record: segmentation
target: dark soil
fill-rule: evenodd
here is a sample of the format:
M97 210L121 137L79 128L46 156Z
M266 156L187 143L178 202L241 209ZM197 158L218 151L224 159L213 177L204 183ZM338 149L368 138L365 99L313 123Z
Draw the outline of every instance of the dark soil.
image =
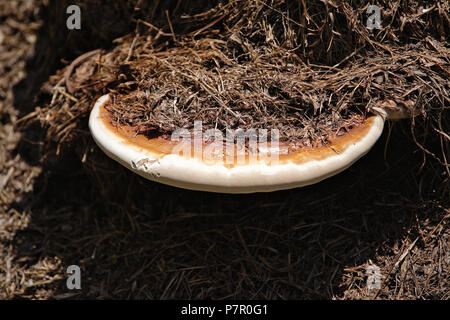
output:
M392 86L396 83L401 91L415 81L427 79L424 91L415 93L430 103L416 119L390 123L380 140L368 154L345 172L313 186L267 194L229 195L187 191L151 182L134 175L102 153L91 139L85 122L93 100L126 81L116 82L120 73L110 72L112 79L102 78L108 89L90 90L96 85L77 80L76 69L70 78L76 89L72 96L64 85L56 86L73 60L86 52L100 48L104 58L101 67L106 69L108 58L127 57L136 23L126 23L99 37L95 28L80 34L70 32L63 27L57 29L51 17L64 16L64 1L12 0L0 3L0 299L208 299L449 299L450 261L450 194L448 170L448 105L438 103L445 87L433 82L434 76L442 73L439 61L434 66L418 63L420 73L401 81L387 82ZM445 42L433 15L430 23L423 23L419 29L408 20L399 36L421 44L421 48L411 47L411 57L428 51L427 60L443 53L439 44ZM131 14L170 32L164 10L183 12L183 7L169 1L166 8L155 10L153 19L144 8ZM80 266L82 274L82 290L69 290L66 285L67 269L71 264ZM382 289L368 290L367 266L379 266L382 279ZM133 8L137 1L118 1L109 7L99 0L94 7L84 7L87 16L99 8L113 9L125 3ZM36 124L21 129L22 117L42 117L44 128ZM326 50L318 54L316 63L328 63ZM336 61L328 61L333 66L356 47L349 46ZM391 62L380 55L378 61L387 67ZM173 28L184 32L188 27L174 23ZM396 58L391 73L403 63ZM399 28L400 14L393 21L394 28ZM427 33L430 38L418 39L421 32ZM355 67L363 62L348 58ZM128 15L124 8L112 12ZM201 23L197 20L192 29L197 31ZM170 39L170 35L162 39L161 46ZM57 39L68 39L65 46ZM191 8L198 13L206 8ZM50 30L61 35L50 36Z

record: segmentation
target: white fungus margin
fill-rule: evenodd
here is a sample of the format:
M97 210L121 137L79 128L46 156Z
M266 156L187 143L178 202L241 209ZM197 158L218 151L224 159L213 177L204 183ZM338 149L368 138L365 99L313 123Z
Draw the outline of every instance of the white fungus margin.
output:
M369 151L379 138L383 130L386 114L378 111L371 124L370 128L364 136L350 145L344 152L327 157L320 160L313 160L303 163L283 162L273 165L261 163L230 167L220 164L208 165L194 158L188 159L176 154L170 154L159 157L150 151L131 144L108 127L100 113L102 107L108 100L110 96L106 95L99 98L91 112L89 122L89 128L96 143L108 156L117 161L132 171L147 179L169 185L187 189L223 193L242 193L267 192L311 185L345 170Z

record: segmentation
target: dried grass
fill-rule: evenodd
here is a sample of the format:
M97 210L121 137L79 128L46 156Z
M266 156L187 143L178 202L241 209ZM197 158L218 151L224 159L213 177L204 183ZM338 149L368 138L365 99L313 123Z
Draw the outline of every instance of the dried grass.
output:
M342 53L338 60L327 63L328 33L322 32L325 45L300 47L299 57L315 73L310 85L328 92L327 85L339 93L340 83L344 91L351 92L352 81L363 80L373 96L393 95L423 84L422 93L413 90L409 98L421 97L426 103L418 102L419 109L425 112L414 120L390 124L380 141L368 155L342 174L310 187L266 194L226 195L188 191L153 183L131 174L120 165L108 159L94 144L87 129L87 116L96 97L110 91L125 95L128 90L120 74L132 69L121 69L117 62L133 65L138 61L141 40L133 34L116 41L113 48L74 67L70 79L75 90L72 94L64 82L71 60L100 46L90 37L66 47L46 34L36 33L41 17L36 17L39 1L11 0L8 6L0 6L0 22L15 20L0 28L4 35L4 50L0 54L0 182L4 186L0 191L0 299L297 299L448 299L450 279L449 220L450 192L444 157L448 151L448 96L441 100L449 86L438 78L447 79L446 37L440 30L448 30L446 2L438 2L428 14L417 13L421 2L384 2L390 28L368 38L390 49L392 53L352 32L341 33L348 38L348 46L335 34L331 47ZM31 98L28 86L16 85L23 77L33 85L40 85L37 73L55 63L52 51L65 50L75 56L45 84L35 103L41 107L27 117L41 120L45 127L33 127L21 132L15 125L20 112L25 113L20 98ZM150 50L156 54L182 48L174 41L164 10L155 9L154 18L141 11L136 18L156 25L162 32ZM181 20L173 12L177 2L167 6L176 40L181 41L180 34L200 30L211 23L208 17L215 11ZM65 269L75 263L82 269L82 290L67 291ZM379 266L383 279L382 290L367 290L367 265ZM323 1L313 3L297 21L317 28L324 11L315 13L313 7L325 6ZM360 2L327 1L330 12L364 12ZM343 110L355 108L364 111L367 97L355 93L352 104ZM142 23L141 36L150 31L149 40L157 36L158 30ZM375 75L379 65L387 74L380 83L364 73ZM225 23L224 18L201 32L211 33ZM43 148L42 144L66 148L57 158L51 148ZM321 35L304 29L310 45ZM28 51L34 47L38 56L25 66ZM335 26L345 26L347 21L335 16ZM356 43L366 43L364 47L351 56ZM430 160L427 152L434 154L442 163ZM308 48L320 54L306 58ZM43 30L51 29L53 20L47 20ZM425 152L417 152L417 143L424 146ZM207 37L199 34L193 43ZM181 15L184 0L176 11ZM46 161L38 162L45 151ZM332 47L339 40L343 47ZM195 24L180 24L193 19ZM122 5L118 0L110 8ZM126 1L132 8L137 2ZM407 60L400 60L403 50Z
M224 2L203 13L194 15L166 15L167 21L161 28L139 18L136 33L117 40L115 48L108 52L92 55L86 59L77 60L57 75L43 88L52 95L51 103L48 99L40 101L44 105L28 116L48 127L48 138L60 143L68 142L75 136L78 128L85 128L86 117L96 98L105 93L112 93L113 103L108 107L116 122L137 126L143 133L152 130L163 134L179 128L192 128L195 120L202 120L205 129L214 128L222 130L238 128L270 129L279 128L282 140L296 141L308 146L326 142L329 136L356 124L357 115L366 114L374 105L396 109L403 109L422 114L424 119L432 121L435 133L446 132L449 124L441 117L448 105L449 48L445 46L449 7L447 2L438 2L426 11L416 2L407 3L390 2L384 12L383 21L388 23L381 31L371 32L364 26L364 14L367 6L357 2L335 4L331 2L312 2L307 5L297 1L275 1L268 3L258 0ZM439 157L440 163L447 164L448 140L443 133L443 156Z

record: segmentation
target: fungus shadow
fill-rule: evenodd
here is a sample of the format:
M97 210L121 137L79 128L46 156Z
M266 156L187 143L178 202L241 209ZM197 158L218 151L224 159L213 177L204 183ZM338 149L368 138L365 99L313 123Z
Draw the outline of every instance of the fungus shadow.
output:
M346 171L322 182L308 187L265 194L230 195L188 191L151 182L133 174L108 158L95 148L84 165L74 154L67 154L56 163L45 169L35 185L35 191L30 197L40 194L40 199L32 208L32 222L29 228L18 235L22 245L17 248L18 257L58 256L64 269L73 264L81 265L84 285L79 297L87 298L180 299L224 298L249 299L327 299L341 295L346 288L342 286L345 269L360 266L382 254L395 254L388 251L395 243L414 236L410 232L420 219L439 219L420 206L428 201L426 189L420 193L411 160L420 164L420 154L413 155L414 145L395 142L389 150L391 167L387 169L383 157L385 134L372 151ZM68 293L62 279L54 290L55 295ZM402 141L403 134L394 129L392 140ZM25 200L17 205L27 208ZM364 286L364 278L357 285Z

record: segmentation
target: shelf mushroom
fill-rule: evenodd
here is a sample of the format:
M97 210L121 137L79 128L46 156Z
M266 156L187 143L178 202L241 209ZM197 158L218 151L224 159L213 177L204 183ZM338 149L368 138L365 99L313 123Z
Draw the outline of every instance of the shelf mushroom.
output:
M342 172L369 151L381 135L385 120L390 116L383 108L374 108L373 115L366 118L362 124L353 128L341 136L331 138L328 145L315 148L301 148L292 152L285 144L270 142L266 144L258 144L244 152L236 144L226 151L216 145L206 145L204 139L192 141L185 136L176 139L154 138L138 135L135 128L112 125L111 117L104 107L110 98L108 94L99 98L90 114L89 127L95 142L107 155L132 171L147 179L169 185L187 189L223 193L241 193L268 192L310 185ZM231 150L232 156L227 152Z

